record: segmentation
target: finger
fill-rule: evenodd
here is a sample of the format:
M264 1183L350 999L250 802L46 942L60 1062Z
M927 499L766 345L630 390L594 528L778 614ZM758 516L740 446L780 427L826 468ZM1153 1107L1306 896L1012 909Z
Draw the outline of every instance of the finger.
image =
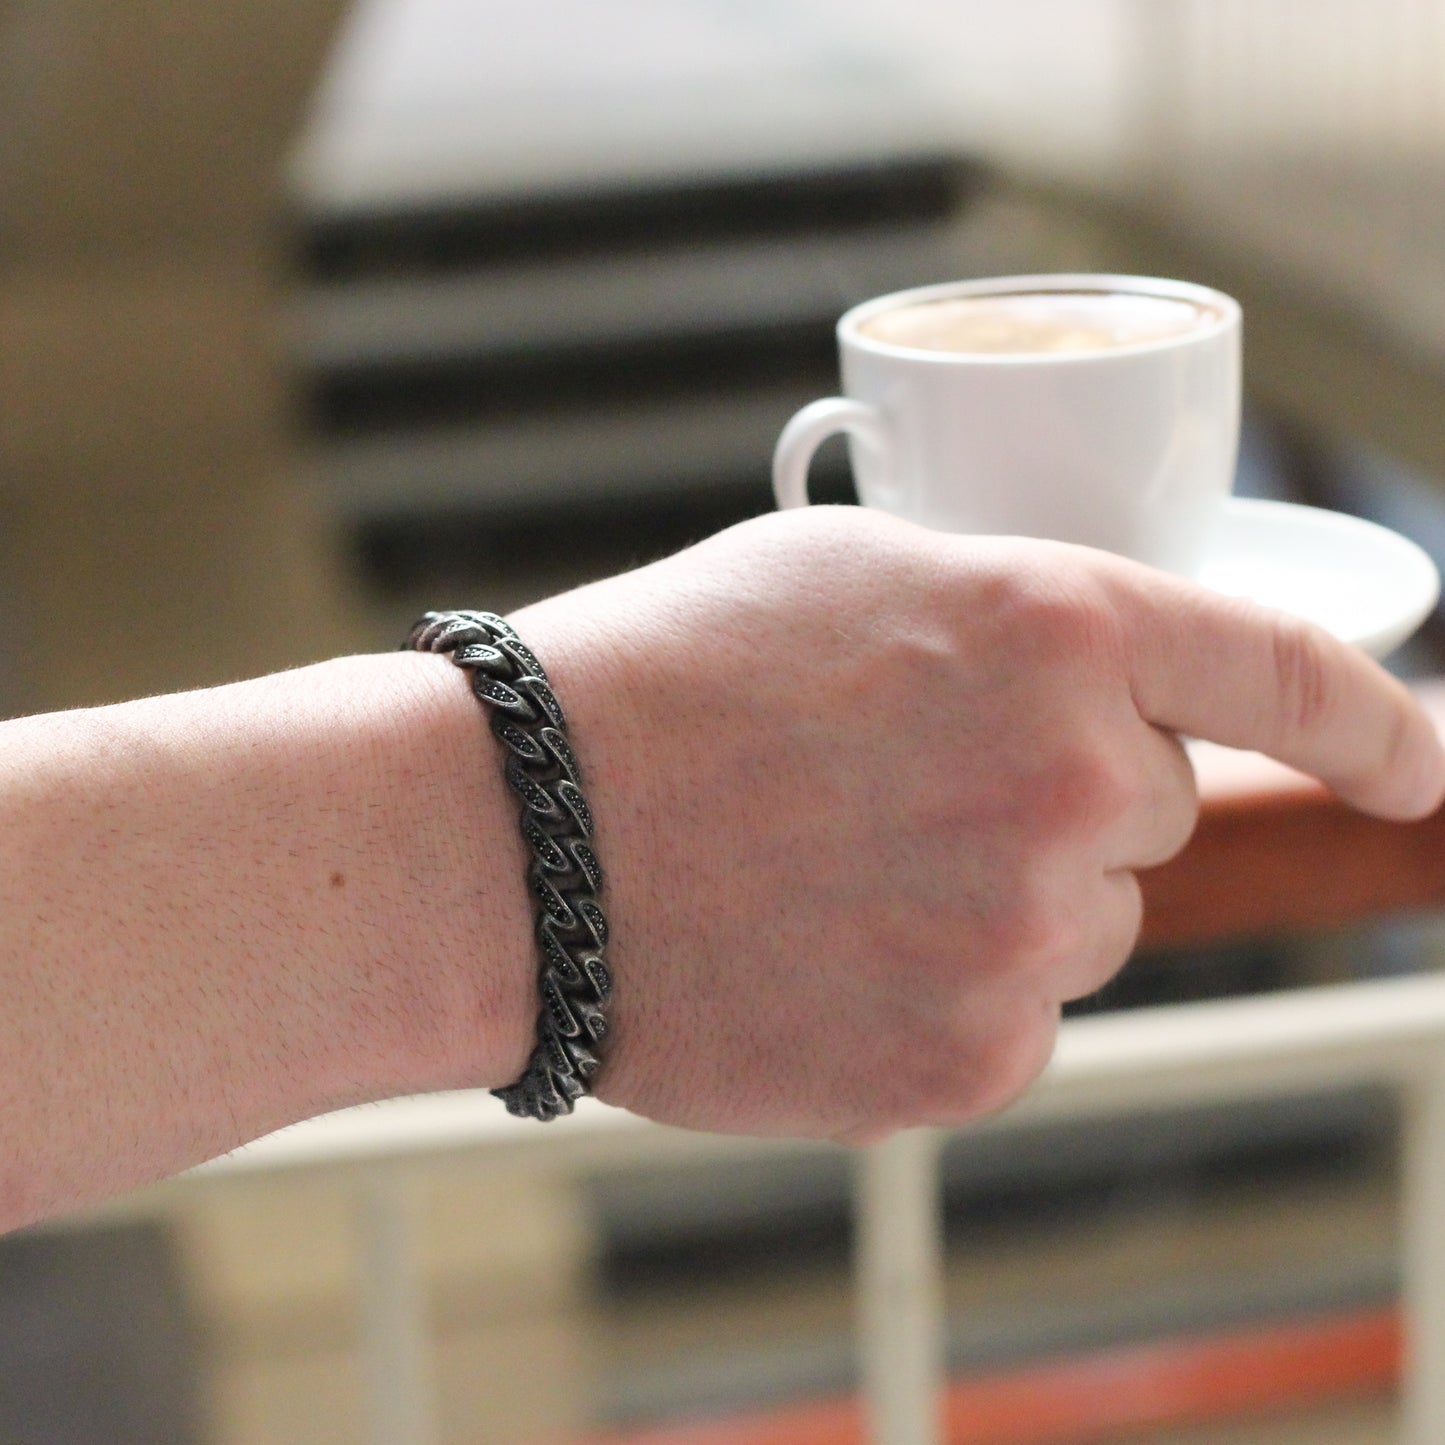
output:
M1039 920L1032 947L1013 956L1002 991L1024 989L1058 1004L1094 993L1124 965L1136 944L1143 917L1142 895L1133 871L1123 868L1104 871L1085 856L1073 868L1051 871L1046 890L1034 898L1035 917ZM961 1004L965 1017L971 1020L980 990L975 989Z
M1134 796L1112 829L1100 841L1106 869L1133 869L1157 866L1174 857L1187 844L1198 820L1198 788L1193 766L1179 736L1148 724L1136 725L1128 737L1127 775L1132 781Z
M857 1146L879 1143L901 1128L919 1126L954 1126L1000 1109L1020 1096L1046 1067L1055 1046L1062 1011L1056 996L1041 990L1008 988L971 993L967 1005L947 1027L908 1038L881 1088L856 1081L855 1097L842 1103L842 1121L829 1135L837 1142Z
M1402 819L1424 816L1438 806L1445 791L1445 755L1433 724L1404 687L1358 649L1343 643L1311 623L1118 559L1109 559L1110 576L1129 645L1129 666L1135 703L1146 722L1234 747L1259 751L1321 779L1347 801L1379 816Z
M1052 996L1026 991L1007 991L990 1000L975 1000L977 1015L975 1030L960 1036L952 1086L946 1073L939 1076L937 1087L920 1096L908 1122L952 1127L999 1110L1016 1101L1031 1086L1046 1067L1055 1048L1060 1020L1060 1006Z
M1128 960L1137 942L1143 919L1142 894L1134 872L1119 868L1100 876L1092 887L1087 889L1090 924L1076 953L1052 981L1060 1002L1070 1002L1094 993L1111 981Z

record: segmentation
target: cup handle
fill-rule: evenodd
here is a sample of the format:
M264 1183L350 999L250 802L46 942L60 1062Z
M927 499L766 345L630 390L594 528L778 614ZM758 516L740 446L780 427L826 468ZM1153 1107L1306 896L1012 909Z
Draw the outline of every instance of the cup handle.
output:
M874 406L847 398L833 397L815 401L802 408L789 420L779 437L773 457L773 486L778 507L783 510L805 506L810 502L807 493L808 470L813 454L821 443L835 433L846 432L857 441L881 454L887 452L887 436L882 416Z

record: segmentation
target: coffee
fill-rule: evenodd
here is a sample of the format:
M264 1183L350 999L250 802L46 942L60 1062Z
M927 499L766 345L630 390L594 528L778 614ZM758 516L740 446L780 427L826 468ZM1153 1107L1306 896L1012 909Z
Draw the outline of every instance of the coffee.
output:
M933 286L862 302L837 322L842 394L813 401L788 420L773 454L774 489L780 508L806 505L809 460L827 437L845 432L860 503L926 526L957 534L1040 537L1108 550L1183 576L1198 575L1235 471L1240 389L1240 309L1218 291L1166 279L1074 274L979 279Z
M1147 345L1177 338L1220 321L1223 313L1207 305L1186 299L1135 293L1079 290L984 294L925 301L873 316L860 324L859 333L876 341L905 348L968 355L1035 355L1095 353Z

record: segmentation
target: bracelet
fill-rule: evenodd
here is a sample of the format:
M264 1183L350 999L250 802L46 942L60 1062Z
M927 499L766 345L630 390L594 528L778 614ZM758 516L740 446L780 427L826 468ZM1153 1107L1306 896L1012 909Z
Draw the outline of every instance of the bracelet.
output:
M491 709L491 729L506 748L505 776L521 799L521 831L532 854L527 880L539 906L536 929L541 1007L537 1022L537 1041L522 1075L512 1085L492 1090L512 1114L546 1121L571 1112L577 1099L586 1094L601 1062L596 1047L607 1032L606 1006L612 983L604 957L609 928L597 898L603 878L591 841L594 821L581 789L578 765L566 736L565 717L539 662L504 619L481 611L428 612L411 630L402 649L446 654L469 675L472 692Z

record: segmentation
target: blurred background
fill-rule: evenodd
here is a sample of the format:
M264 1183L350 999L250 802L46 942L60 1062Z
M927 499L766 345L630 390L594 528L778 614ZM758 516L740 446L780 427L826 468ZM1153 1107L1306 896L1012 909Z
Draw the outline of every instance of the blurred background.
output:
M1077 269L1176 275L1222 287L1245 304L1248 415L1238 489L1358 512L1399 528L1445 559L1445 4L1438 0L557 0L256 0L182 8L171 0L0 0L0 713L29 712L223 680L354 649L388 649L428 605L508 607L644 560L768 507L770 445L793 409L837 386L831 322L851 303L889 289L970 275ZM1124 1434L1041 1423L1009 1440L1386 1440L1395 1360L1378 1329L1398 1294L1394 1107L1386 1097L1358 1089L1069 1127L1017 1126L954 1141L945 1155L950 1367L964 1381L1148 1344L1185 1351L1255 1328L1356 1327L1351 1363L1315 1392ZM777 1416L851 1390L847 1161L841 1153L811 1152L556 1181L517 1167L414 1180L445 1441L636 1439L682 1420ZM19 1442L350 1442L364 1439L345 1191L282 1181L182 1198L161 1217L34 1231L0 1245L0 1439ZM1139 958L1096 1010L1438 967L1438 921L1416 917L1343 935L1254 938L1208 954ZM1412 675L1445 668L1439 618L1393 663ZM842 450L819 456L818 491L851 496Z

